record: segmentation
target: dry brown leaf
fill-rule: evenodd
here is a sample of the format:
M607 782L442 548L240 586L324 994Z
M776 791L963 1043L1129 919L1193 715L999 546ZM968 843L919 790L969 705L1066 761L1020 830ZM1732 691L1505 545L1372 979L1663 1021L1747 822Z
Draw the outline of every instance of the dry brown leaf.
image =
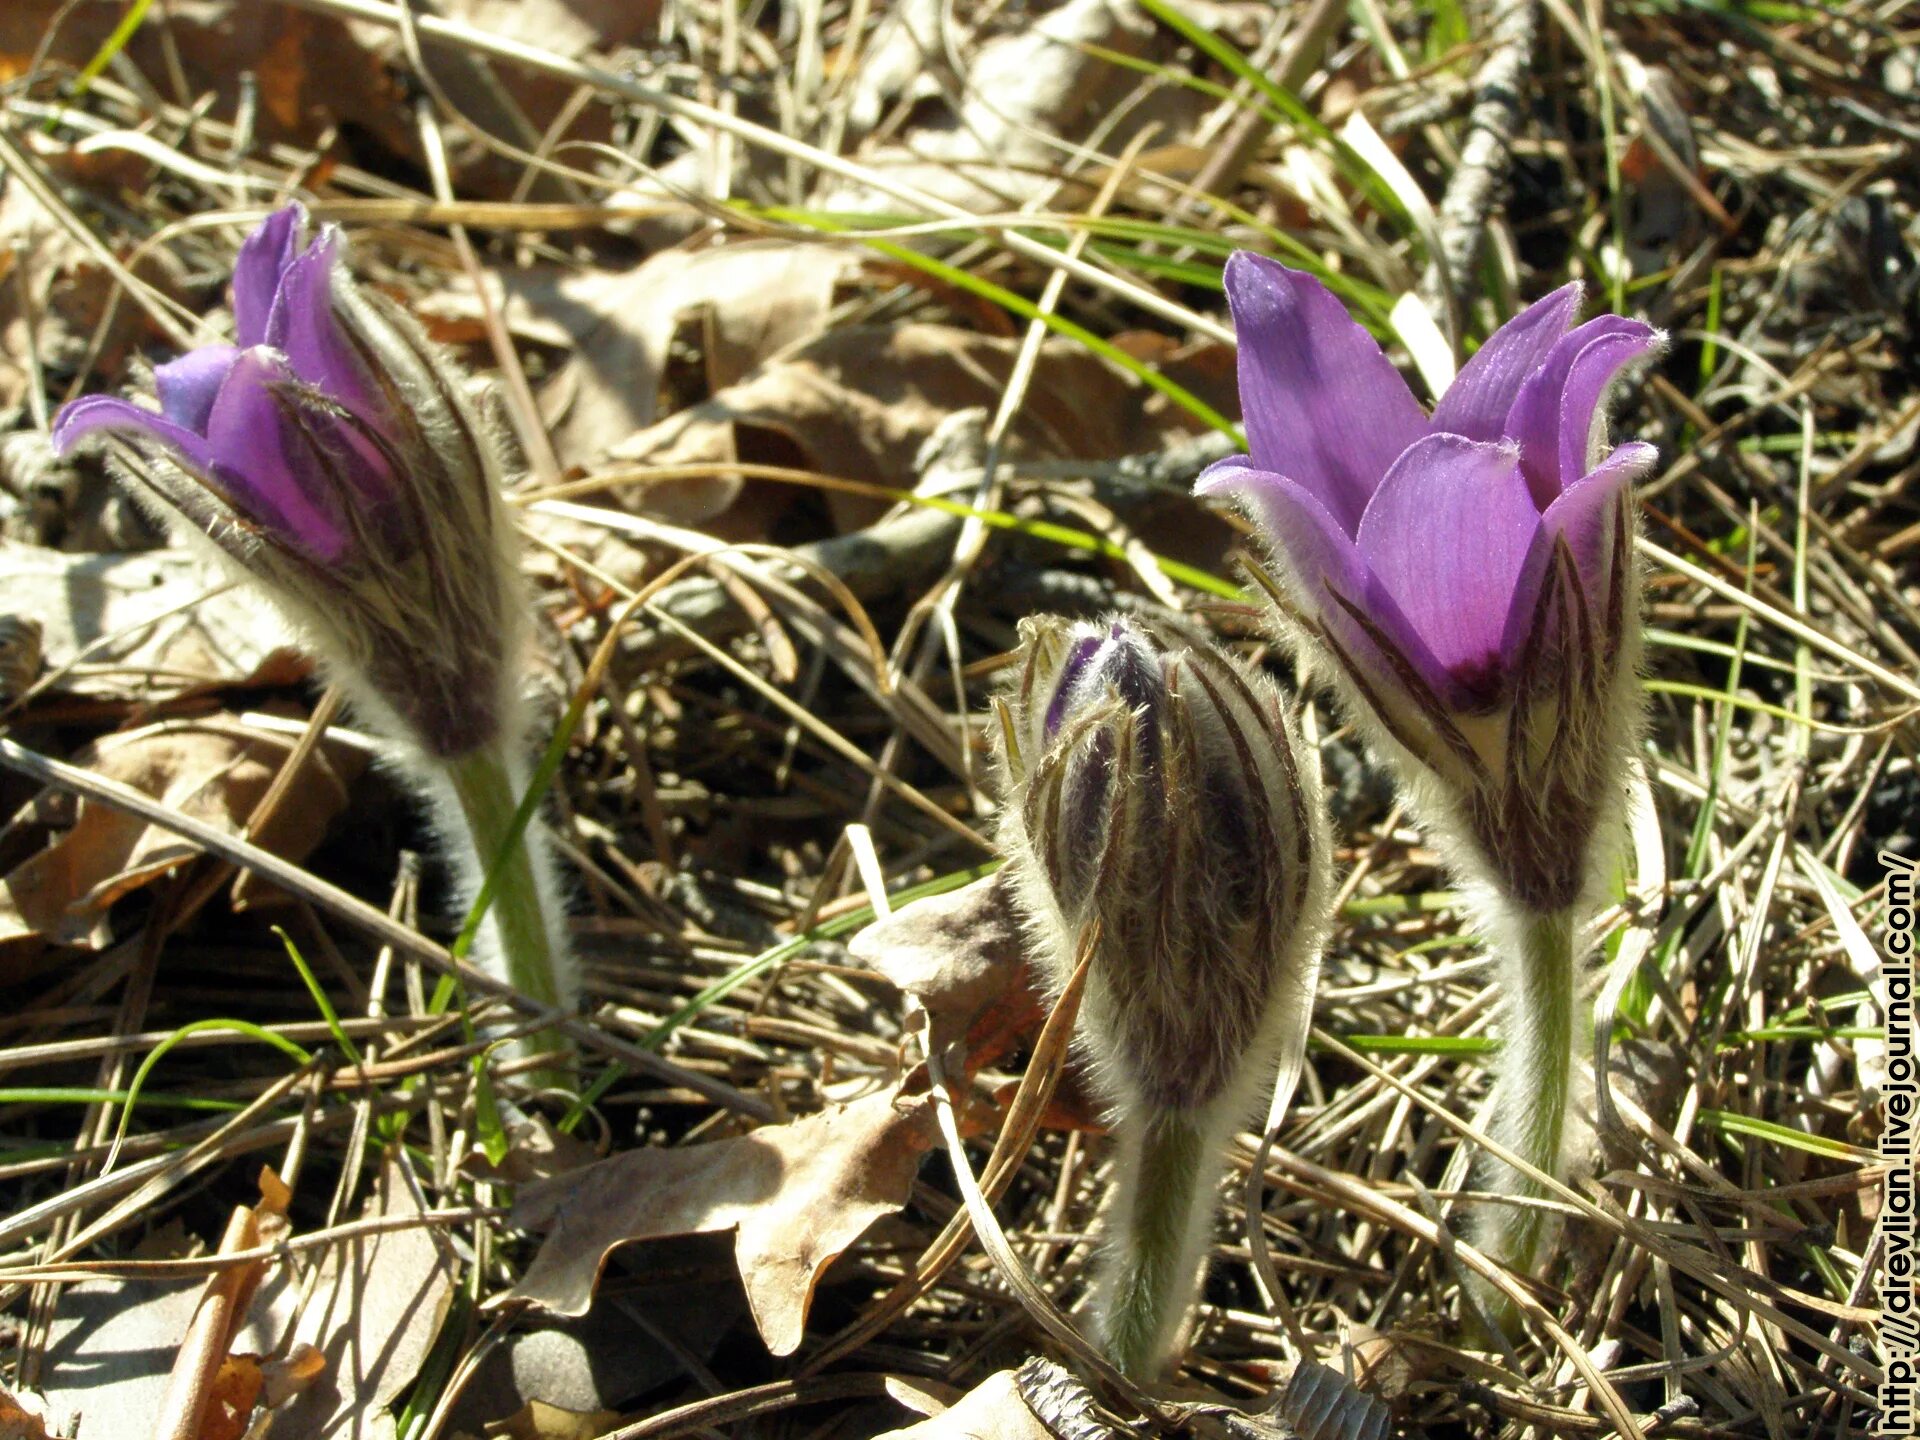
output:
M740 382L612 447L608 459L621 468L758 461L787 464L876 485L911 486L916 453L945 417L963 409L997 407L1010 375L1019 343L942 325L916 323L890 327L850 326L821 336L762 366ZM1112 458L1156 448L1165 430L1147 412L1147 391L1074 342L1048 340L1006 442L1007 458ZM680 524L708 522L731 500L739 486L706 486L703 505L687 509L688 496L674 496L679 508L667 502L663 486L637 492L642 507L671 513ZM871 521L880 506L828 495L843 530Z
M1019 1393L1015 1370L1004 1370L993 1374L943 1412L908 1426L885 1433L878 1440L1056 1440L1052 1433L1034 1414Z
M106 942L107 911L116 900L200 853L194 845L171 832L107 806L81 801L72 827L0 880L0 955L8 945L50 941L94 947ZM170 722L105 738L83 752L76 763L127 785L185 815L238 835L274 780L294 744L290 739L245 732L227 721ZM324 744L311 754L282 802L252 840L275 854L297 861L308 855L349 800L349 784L365 763L353 750Z
M42 626L43 666L51 671L83 659L88 672L66 676L58 686L63 692L149 702L196 686L232 684L260 679L281 682L306 668L294 658L292 637L277 613L244 587L222 588L228 578L186 550L169 549L130 554L77 554L0 539L0 584L8 611L32 618Z
M212 1384L206 1414L195 1440L240 1440L248 1432L248 1422L263 1390L264 1378L259 1358L248 1355L229 1355L221 1364Z
M564 464L592 465L611 447L657 421L661 388L674 335L687 320L699 319L707 393L723 389L781 350L822 330L837 284L864 263L859 252L821 244L755 239L701 250L667 249L628 271L584 271L509 283L534 316L560 321L573 337L574 353L544 397L555 420L553 439Z
M311 142L328 123L347 118L366 128L398 131L402 91L345 24L332 19L233 0L188 0L155 8L129 39L124 53L136 68L152 79L178 73L192 93L215 95L213 111L223 117L234 115L244 72L259 81L258 135L261 140ZM11 0L0 8L0 58L32 54L44 40L53 65L84 65L108 38L125 10L116 0Z
M488 1425L485 1431L486 1437L500 1437L504 1440L592 1440L615 1426L621 1418L616 1411L577 1412L531 1400L518 1412L505 1420Z
M454 1291L456 1265L452 1247L436 1227L421 1225L354 1237L328 1248L313 1296L300 1313L295 1341L312 1345L325 1356L327 1372L275 1414L274 1435L316 1440L368 1440L394 1432L385 1408L415 1377L434 1340ZM363 1209L363 1218L403 1218L421 1213L412 1190L396 1164L389 1159Z
M500 1303L524 1301L567 1316L586 1313L606 1257L619 1245L646 1239L735 1230L735 1256L756 1325L773 1355L791 1354L799 1345L814 1288L824 1270L878 1218L901 1209L935 1131L930 1102L888 1091L784 1125L767 1126L742 1137L677 1149L647 1148L620 1154L577 1173L526 1187L513 1216L515 1225L548 1233L525 1277Z
M261 1364L263 1402L270 1410L283 1405L308 1388L326 1373L326 1361L324 1355L310 1345L303 1342L294 1345L288 1354L281 1358L265 1360Z
M0 1440L52 1440L41 1417L27 1410L17 1398L3 1388L0 1388Z
M213 115L234 116L245 74L257 82L256 140L311 145L336 125L349 133L333 142L421 159L402 42L393 28L242 0L176 0L152 10L125 46L124 56L156 86L184 85L185 93L208 97ZM461 195L507 197L524 176L524 166L473 138L467 123L530 147L537 143L574 92L571 82L516 66L492 66L459 46L434 51L433 79L463 119L446 123L448 156ZM450 18L572 56L645 40L658 31L659 0L450 0L435 9ZM0 75L23 71L44 39L52 66L79 68L98 51L126 10L118 0L8 0L0 9ZM589 105L557 139L605 141L612 133L605 107ZM537 174L527 199L573 198L564 186Z
M1011 903L1002 870L950 892L921 898L862 930L848 945L853 958L884 975L928 1015L930 1043L967 1077L1001 1057L1038 1029L1047 1009L1031 987L1020 920Z

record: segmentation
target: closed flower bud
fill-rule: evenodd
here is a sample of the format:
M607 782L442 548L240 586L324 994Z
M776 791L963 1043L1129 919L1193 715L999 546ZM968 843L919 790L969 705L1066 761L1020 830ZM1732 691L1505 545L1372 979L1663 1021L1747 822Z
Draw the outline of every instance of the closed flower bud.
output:
M1328 851L1316 775L1298 762L1281 697L1272 684L1215 649L1163 645L1130 621L1073 625L1042 618L1025 623L1026 655L1010 718L1027 776L1012 789L1002 834L1044 962L1062 984L1092 922L1101 927L1083 1014L1088 1046L1116 1100L1172 1110L1205 1107L1233 1086L1244 1063L1285 1016L1305 1020L1313 988Z
M1078 1039L1111 1111L1122 1151L1098 1318L1104 1340L1122 1368L1148 1375L1163 1362L1196 1284L1223 1147L1263 1081L1297 1075L1308 1031L1330 887L1330 848L1316 766L1302 760L1281 696L1272 683L1219 650L1167 640L1125 619L1083 625L1047 618L1026 621L1020 679L1004 701L1002 757L1007 794L1001 838L1038 962L1058 988L1091 945Z

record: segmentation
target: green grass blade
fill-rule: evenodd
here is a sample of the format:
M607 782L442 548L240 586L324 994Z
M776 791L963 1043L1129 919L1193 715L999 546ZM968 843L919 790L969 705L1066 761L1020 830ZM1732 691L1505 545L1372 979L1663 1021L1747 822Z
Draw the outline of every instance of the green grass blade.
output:
M175 1046L191 1036L212 1031L230 1031L272 1046L302 1066L312 1063L312 1055L296 1043L248 1021L225 1018L213 1018L189 1023L172 1032L144 1057L127 1088L127 1094L109 1153L102 1167L102 1176L111 1170L129 1129L133 1112L148 1078L163 1057Z
M283 928L276 926L273 932L280 938L289 957L331 1033L336 1044L354 1065L362 1064L362 1057L351 1037L347 1035L330 1001L293 941Z
M1343 1043L1355 1050L1366 1053L1393 1055L1428 1055L1483 1056L1495 1053L1499 1047L1497 1039L1489 1037L1457 1036L1404 1036L1360 1034L1343 1037Z
M1700 1109L1697 1120L1704 1126L1726 1135L1759 1140L1825 1158L1859 1164L1870 1164L1879 1158L1874 1152L1823 1136L1815 1135L1756 1117L1714 1109Z
M1037 321L1129 373L1212 428L1231 436L1244 447L1244 437L1237 425L1187 389L1086 328L1054 311L1044 310L1019 294L909 247L876 237L862 237L862 242L881 253L955 287L996 304L1029 321Z

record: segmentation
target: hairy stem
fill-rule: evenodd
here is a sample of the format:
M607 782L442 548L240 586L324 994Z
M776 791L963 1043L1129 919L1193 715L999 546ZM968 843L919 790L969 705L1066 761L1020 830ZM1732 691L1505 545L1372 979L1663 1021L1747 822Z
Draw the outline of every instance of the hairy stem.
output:
M1500 957L1506 993L1492 1132L1496 1139L1541 1171L1561 1177L1574 1058L1575 1016L1574 917L1569 911L1521 916L1508 944L1514 953ZM1541 1257L1553 1217L1541 1208L1488 1205L1479 1210L1474 1235L1477 1247L1522 1274L1531 1272ZM1528 1199L1546 1198L1546 1188L1507 1165L1495 1162L1488 1177L1496 1192ZM1511 1322L1502 1302L1495 1316L1504 1325Z
M537 864L533 827L515 839L510 854L502 861L520 798L511 765L496 747L483 747L449 763L446 774L468 830L476 873L492 878L491 902L481 936L495 962L487 967L533 999L565 1009L574 1003L570 958L564 950L559 920ZM564 1051L567 1041L556 1031L541 1031L525 1042L530 1052Z
M1115 1129L1121 1146L1119 1188L1107 1234L1098 1313L1100 1337L1111 1361L1128 1376L1141 1381L1156 1379L1167 1360L1201 1279L1200 1260L1222 1163L1207 1116L1167 1110L1125 1116Z

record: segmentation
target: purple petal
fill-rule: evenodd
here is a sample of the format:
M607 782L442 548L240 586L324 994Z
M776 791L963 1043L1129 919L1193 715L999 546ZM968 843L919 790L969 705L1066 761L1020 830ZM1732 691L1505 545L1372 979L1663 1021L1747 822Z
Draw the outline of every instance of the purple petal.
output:
M1428 429L1422 408L1374 340L1318 280L1251 253L1238 250L1226 262L1225 283L1240 347L1238 372L1244 422L1253 461L1271 472L1284 473L1315 496L1349 536L1355 534L1369 498L1395 457Z
M251 233L241 247L233 276L233 306L238 343L244 347L267 343L268 322L281 277L293 255L293 249L305 217L304 208L295 203L271 214Z
M1542 521L1511 445L1474 442L1440 433L1411 445L1384 478L1362 522L1357 543L1362 557L1462 692L1483 705L1496 698L1502 679L1502 642L1516 586Z
M1619 446L1601 465L1566 489L1543 513L1538 533L1516 586L1501 649L1508 663L1515 661L1529 640L1538 600L1557 542L1566 540L1591 614L1600 613L1609 579L1619 495L1657 461L1657 448L1639 441Z
M234 346L214 345L194 350L174 361L159 367L155 372L156 390L164 415L198 434L205 434L213 405L220 389L240 353Z
M1599 466L1567 488L1542 515L1542 530L1553 536L1566 538L1588 596L1598 597L1608 579L1607 568L1612 551L1610 525L1616 496L1656 465L1659 451L1645 442L1631 442L1617 447Z
M65 456L83 439L97 432L119 433L138 441L154 442L171 451L190 468L204 473L211 459L210 446L201 434L160 414L139 407L119 397L94 394L63 406L52 425L51 439L55 453Z
M1101 693L1110 687L1131 710L1152 709L1164 702L1166 689L1164 672L1159 655L1145 636L1125 621L1115 621L1098 648L1081 681L1082 689Z
M1227 496L1238 503L1264 536L1289 580L1292 594L1356 662L1366 667L1376 687L1399 692L1398 669L1339 599L1358 609L1422 680L1444 701L1456 698L1452 678L1363 559L1361 551L1317 496L1292 479L1257 468L1245 457L1233 457L1210 466L1196 483L1196 494Z
M1539 508L1544 510L1563 489L1586 472L1584 464L1571 471L1562 471L1563 409L1574 366L1591 346L1605 344L1599 355L1608 356L1624 344L1637 344L1641 350L1657 342L1657 333L1642 323L1613 315L1601 315L1574 329L1555 343L1542 365L1522 386L1503 427L1504 434L1521 445L1521 463ZM1578 444L1583 450L1588 441L1592 408L1580 419ZM1624 349L1606 373L1607 381L1637 351ZM1593 393L1596 404L1604 382Z
M338 230L328 226L306 251L286 266L267 326L267 343L283 351L295 376L365 416L370 408L370 397L353 350L341 332L332 304L334 269L338 254Z
M1593 468L1604 440L1605 419L1604 398L1625 366L1655 349L1664 339L1658 331L1638 322L1626 322L1633 329L1613 331L1597 338L1580 351L1570 369L1560 408L1559 464L1562 490L1570 487Z
M340 511L345 498L285 414L294 385L283 360L269 349L244 350L233 367L212 412L208 440L213 458L210 477L236 511L275 533L291 547L324 561L338 561L347 550L348 538Z
M1496 330L1464 366L1434 409L1430 428L1485 442L1501 438L1506 417L1526 380L1544 364L1555 343L1566 334L1580 303L1581 287L1575 281L1540 299Z

